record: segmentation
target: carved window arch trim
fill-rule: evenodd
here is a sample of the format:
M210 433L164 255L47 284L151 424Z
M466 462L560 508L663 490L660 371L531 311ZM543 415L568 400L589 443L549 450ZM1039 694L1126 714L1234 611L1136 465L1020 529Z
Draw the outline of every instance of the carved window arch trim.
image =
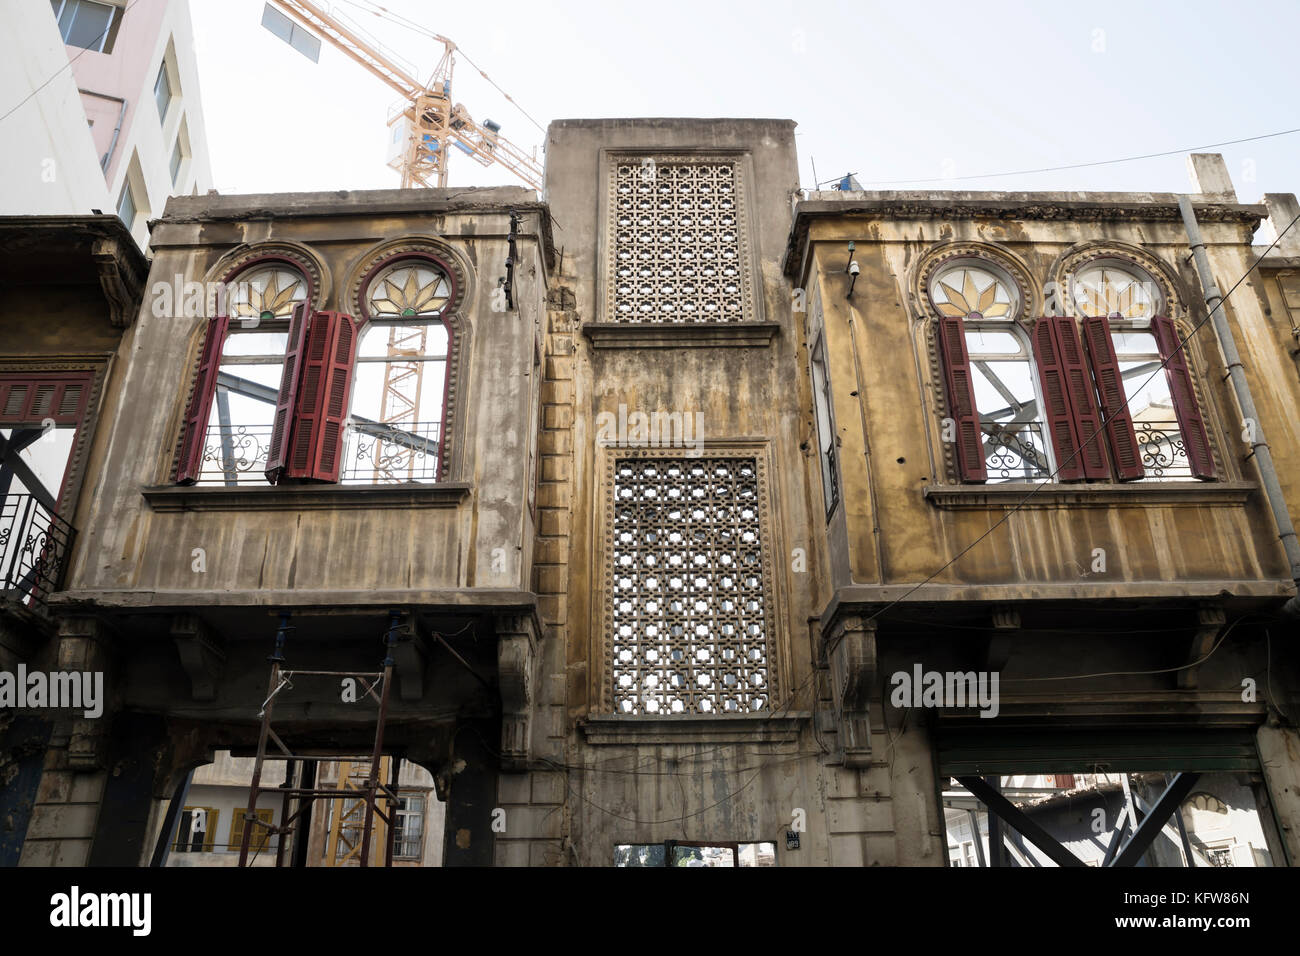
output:
M330 297L331 276L327 264L304 245L283 241L271 241L242 245L224 256L207 272L204 282L221 281L224 285L235 281L240 274L263 265L283 264L302 273L307 283L307 301L314 310L324 309Z
M924 354L929 378L924 384L933 398L936 414L928 415L926 421L932 461L942 464L942 480L944 484L962 484L954 441L942 441L942 422L953 416L944 382L944 374L938 334L939 315L930 298L931 281L947 266L963 261L986 262L1012 280L1018 300L1017 311L1010 320L1026 334L1032 334L1034 321L1043 309L1043 299L1029 269L1021 260L1000 247L984 242L950 241L934 247L916 264L909 290L913 304L914 346ZM933 452L936 446L941 451L937 457Z
M604 441L597 442L596 453L600 477L600 504L596 510L596 587L591 588L591 652L599 655L590 668L591 694L596 715L617 715L614 688L613 558L615 517L615 473L619 459L690 461L714 458L753 458L756 467L757 511L762 563L762 590L769 612L766 616L767 706L760 711L748 712L753 717L772 717L788 705L787 690L791 685L785 616L786 600L780 577L775 574L774 556L785 553L771 491L772 451L770 440L763 438L737 438L733 439L705 439L694 455L679 448L632 448ZM701 735L708 735L702 722L725 714L700 712L674 715L647 713L631 718L640 720L671 717L681 720L701 722Z
M1093 264L1109 261L1149 275L1155 283L1163 301L1156 311L1176 321L1187 318L1187 301L1180 284L1170 272L1163 261L1141 249L1123 243L1104 241L1094 241L1075 246L1057 259L1049 273L1060 314L1077 319L1081 316L1076 308L1070 285L1077 272Z
M466 389L465 368L472 340L472 329L467 317L467 303L472 302L473 273L458 251L432 237L418 236L386 242L364 253L350 272L345 303L357 320L358 342L371 318L366 301L370 283L384 270L405 260L424 261L447 275L451 291L448 301L436 318L444 325L448 336L448 350L442 424L442 446L437 481L448 481L468 468L460 460L459 450L464 440L465 427L461 394ZM420 316L430 320L434 316Z

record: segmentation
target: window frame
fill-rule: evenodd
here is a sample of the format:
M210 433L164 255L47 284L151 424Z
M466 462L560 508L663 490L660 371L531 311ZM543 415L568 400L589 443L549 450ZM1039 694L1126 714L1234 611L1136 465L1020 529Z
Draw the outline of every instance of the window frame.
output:
M103 0L59 0L58 9L53 11L56 25L58 27L61 39L65 45L76 46L80 49L107 54L111 54L116 40L125 11L121 5ZM69 33L75 22L83 3L89 3L93 6L109 8L109 20L104 30L98 37L98 46L86 47L71 42L64 34L61 20L70 3L75 5L72 19L69 23Z
M167 59L165 55L160 64L159 71L156 78L153 90L153 96L160 116L160 125L165 125L170 112L172 103L178 94L172 82L171 72L168 68ZM160 100L161 85L166 82L167 97L165 102Z
M928 267L919 271L928 324L933 330L932 352L945 400L945 418L959 418L952 389L963 387L958 378L968 382L974 417L983 429L971 374L976 359L966 353L966 335L998 326L1029 341L1028 357L1050 471L1042 478L992 480L987 451L978 476L965 461L960 447L951 450L958 484L1094 482L1113 484L1136 481L1151 483L1175 480L1213 481L1222 479L1207 409L1201 401L1196 365L1177 322L1168 316L1176 301L1152 267L1105 248L1072 259L1061 272L1068 293L1059 297L1057 315L1043 315L1030 322L1026 314L988 321L974 312L964 318L942 315L931 294L933 287L950 269L971 263L1007 280L1010 287L1021 283L1002 261L967 249L932 259ZM1142 464L1143 450L1134 436L1131 454L1111 430L1133 427L1122 377L1118 379L1125 402L1125 413L1107 419L1103 375L1108 369L1108 358L1095 354L1088 324L1104 317L1107 323L1118 321L1116 316L1088 317L1080 310L1076 296L1075 276L1099 266L1123 271L1152 291L1149 316L1139 318L1118 317L1121 326L1109 329L1112 355L1114 331L1147 331L1154 336L1165 371L1190 475L1164 475ZM1079 447L1070 457L1075 464L1059 465L1063 437L1059 431L1063 413L1049 414L1044 373L1049 370L1062 377L1053 394L1066 403L1070 433L1064 447ZM962 329L962 356L951 356L944 323L955 323ZM1178 339L1180 362L1169 362L1173 352L1161 337ZM1070 377L1082 367L1083 381ZM1192 446L1203 439L1203 451L1195 451ZM967 371L954 380L954 368ZM1130 456L1137 455L1136 475Z
M592 700L598 702L595 712L608 717L641 722L660 720L699 724L701 736L708 736L717 720L772 719L781 709L788 684L784 598L776 584L773 556L784 553L779 527L773 519L770 484L772 447L768 439L706 439L694 458L682 454L682 449L631 448L598 439L598 454L604 455L596 540L602 542L594 558L601 586L590 588L591 617L602 648L599 666L591 668ZM758 711L656 712L629 714L618 710L615 703L614 659L615 629L613 613L615 473L619 459L646 459L684 462L719 457L754 459L756 470L757 491L756 502L762 572L761 584L765 602L766 706Z

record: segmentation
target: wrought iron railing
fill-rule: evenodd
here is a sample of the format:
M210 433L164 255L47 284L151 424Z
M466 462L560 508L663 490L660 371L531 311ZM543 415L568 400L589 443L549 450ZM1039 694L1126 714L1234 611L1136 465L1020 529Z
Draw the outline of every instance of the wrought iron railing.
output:
M269 424L210 425L206 435L201 468L197 483L234 486L241 484L266 484L265 472L273 427Z
M438 480L441 445L441 422L427 422L384 424L363 419L350 421L345 432L343 455L340 465L340 482L351 484L382 484L406 482L433 482ZM270 424L214 425L207 432L198 484L235 486L243 484L263 484L273 428Z
M434 482L438 480L441 446L441 422L427 422L384 424L353 420L349 424L345 438L344 455L340 476L340 482L355 484L381 484L411 482Z
M1143 421L1134 423L1135 433L1146 478L1167 479L1189 478L1193 477L1180 427L1177 421Z
M1038 422L1014 423L982 422L986 469L989 482L1046 480L1052 474L1047 452L1044 425Z
M0 583L4 597L29 606L43 606L50 594L61 588L75 533L74 528L30 494L10 494L0 500Z

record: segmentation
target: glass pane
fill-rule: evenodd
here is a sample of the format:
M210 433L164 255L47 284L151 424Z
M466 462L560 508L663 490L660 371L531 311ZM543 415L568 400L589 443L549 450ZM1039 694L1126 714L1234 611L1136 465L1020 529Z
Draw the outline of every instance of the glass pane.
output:
M117 213L119 217L129 230L133 227L134 221L136 217L136 209L131 189L129 183L124 188L120 199Z
M171 96L171 87L164 63L160 68L155 86L155 96L160 119L165 119Z
M1133 319L1148 318L1155 314L1159 296L1158 288L1148 275L1110 265L1100 265L1083 269L1075 276L1072 292L1076 307L1080 314L1088 316L1115 315Z
M662 844L646 844L644 845L617 845L615 853L615 867L664 867L665 849Z
M1142 330L1112 330L1112 338L1146 476L1154 480L1190 478L1191 472L1162 361L1155 338L1150 332Z
M0 428L0 436L8 447L18 446L17 458L31 471L31 480L25 480L7 466L0 466L0 478L7 479L9 494L44 494L56 501L60 494L67 465L76 435L76 428L50 428ZM36 482L40 487L31 487Z
M358 347L358 358L445 358L449 340L446 328L439 320L426 323L394 325L373 322L368 323Z
M734 851L731 847L713 846L698 847L674 846L671 865L675 867L733 867L737 865Z
M175 184L182 160L181 145L178 139L174 146L170 162L171 181Z
M227 309L233 328L237 323L246 327L254 324L275 319L287 320L291 318L294 306L306 298L307 286L302 274L290 268L270 267L239 275L228 294ZM281 346L278 352L283 353L285 347Z
M966 339L971 361L971 378L983 434L985 458L990 483L1015 480L1042 480L1051 474L1046 430L1036 391L1036 374L1028 353L1027 339L1022 333L978 328L967 332Z
M397 263L386 269L371 282L367 290L367 305L371 317L390 318L421 315L431 316L440 314L448 304L450 296L450 285L445 275L430 264Z
M79 3L69 2L60 24L67 44L98 51L102 48L104 39L110 25L113 9L108 5L81 0Z
M976 329L967 332L966 336L968 353L971 357L980 356L1003 356L1026 357L1023 341L1014 333Z
M957 265L944 270L932 281L930 293L935 309L943 316L964 317L977 313L985 318L1011 318L1014 310L1014 300L1007 282L990 270L971 265Z

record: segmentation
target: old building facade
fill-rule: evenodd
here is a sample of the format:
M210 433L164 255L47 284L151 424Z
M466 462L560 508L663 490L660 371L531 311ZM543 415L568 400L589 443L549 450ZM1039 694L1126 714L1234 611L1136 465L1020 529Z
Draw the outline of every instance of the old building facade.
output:
M549 127L545 196L511 188L175 198L153 228L148 286L116 352L121 374L100 400L104 434L86 460L96 493L82 505L69 576L48 600L49 648L81 647L110 690L104 716L80 731L75 775L58 734L37 750L87 798L77 830L39 799L30 814L22 862L147 862L179 787L217 751L252 755L268 702L285 749L306 758L369 754L378 721L373 698L308 670L394 671L381 752L424 767L446 805L445 865L948 865L947 810L1000 800L979 783L1046 774L1063 796L1086 773L1135 774L1151 804L1207 793L1249 795L1263 853L1275 865L1300 859L1295 621L1284 614L1296 578L1261 478L1257 438L1266 436L1285 501L1300 508L1295 248L1288 240L1257 264L1251 238L1265 217L1284 229L1288 197L1238 204L1203 156L1193 207L1220 292L1251 272L1221 308L1238 346L1259 421L1243 423L1173 194L800 192L792 122L766 120L565 120ZM972 699L923 692L929 674L971 676ZM1009 862L993 834L990 862Z

